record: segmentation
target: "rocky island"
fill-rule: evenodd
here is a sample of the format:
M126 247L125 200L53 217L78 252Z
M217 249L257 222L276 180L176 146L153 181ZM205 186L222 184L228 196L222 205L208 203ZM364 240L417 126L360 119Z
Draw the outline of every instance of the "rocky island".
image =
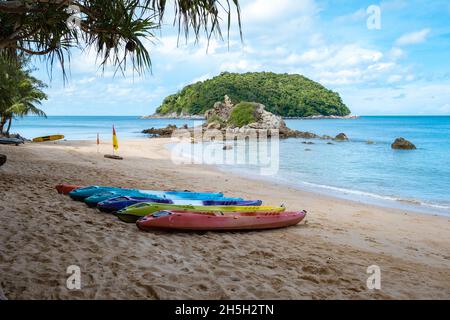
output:
M265 133L269 137L276 132L281 139L291 138L320 139L340 141L348 141L346 135L342 133L335 137L327 136L320 136L313 133L289 129L282 117L267 111L265 105L255 102L240 102L235 105L227 94L222 102L216 102L212 108L206 111L204 117L206 120L202 127L202 131L211 130L220 130L225 138L228 134L245 137L248 134L252 132L259 134ZM151 135L151 137L170 137L177 129L182 129L189 130L193 138L195 128L188 128L187 125L180 128L174 125L169 125L165 128L153 128L142 131L143 133Z
M177 93L166 97L157 109L155 114L144 118L169 118L194 119L203 118L205 114L216 101L221 101L226 94L233 102L256 101L265 106L265 110L283 118L292 119L304 118L311 119L322 119L353 118L349 109L343 102L339 94L301 75L295 74L279 74L268 72L257 72L240 74L225 72L211 79L190 84Z

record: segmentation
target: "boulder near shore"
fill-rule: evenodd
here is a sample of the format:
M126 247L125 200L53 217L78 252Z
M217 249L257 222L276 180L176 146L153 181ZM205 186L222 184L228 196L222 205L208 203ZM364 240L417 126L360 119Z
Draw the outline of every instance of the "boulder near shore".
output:
M417 149L415 145L409 141L403 138L397 138L391 146L393 150L413 150Z
M344 142L349 141L349 140L346 134L342 133L341 133L337 135L333 140L340 142Z

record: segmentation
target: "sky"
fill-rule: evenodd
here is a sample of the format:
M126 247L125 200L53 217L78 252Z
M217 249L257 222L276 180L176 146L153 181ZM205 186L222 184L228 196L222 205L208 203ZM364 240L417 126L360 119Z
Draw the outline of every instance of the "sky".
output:
M197 43L193 40L177 42L177 29L171 25L170 13L157 39L146 44L151 56L153 66L151 71L142 76L129 72L124 76L114 73L112 69L100 70L93 51L71 51L69 82L64 84L60 68L55 66L50 80L46 65L40 61L35 61L37 77L49 84L47 91L49 99L43 103L42 109L49 115L151 115L166 96L175 93L188 84L213 77L224 71L239 73L261 71L281 73L301 74L339 93L343 100L355 115L450 115L450 2L446 0L392 0L377 2L373 1L323 0L241 0L243 41L240 40L236 18L232 22L230 40L213 39L208 43L204 37Z

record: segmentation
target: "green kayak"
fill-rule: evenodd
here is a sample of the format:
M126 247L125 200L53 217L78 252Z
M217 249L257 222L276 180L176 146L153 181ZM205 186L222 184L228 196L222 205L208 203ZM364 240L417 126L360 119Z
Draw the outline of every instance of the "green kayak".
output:
M181 211L195 212L216 213L239 212L285 212L285 207L261 206L202 206L182 205L151 203L140 203L128 207L115 213L115 214L121 221L132 223L143 217L157 212L166 210L171 211Z

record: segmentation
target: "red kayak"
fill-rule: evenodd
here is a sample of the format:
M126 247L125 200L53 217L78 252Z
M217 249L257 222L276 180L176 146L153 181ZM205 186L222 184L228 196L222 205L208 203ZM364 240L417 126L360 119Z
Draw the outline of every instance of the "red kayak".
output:
M83 187L75 185L61 184L56 186L56 191L57 189L58 193L66 195L72 191Z
M266 213L257 212L253 213L239 212L228 213L225 215L218 216L213 214L209 214L192 212L162 211L144 217L136 222L139 229L146 231L154 229L194 230L213 231L236 230L247 230L272 229L286 227L295 225L301 222L306 217L306 211L298 212Z

